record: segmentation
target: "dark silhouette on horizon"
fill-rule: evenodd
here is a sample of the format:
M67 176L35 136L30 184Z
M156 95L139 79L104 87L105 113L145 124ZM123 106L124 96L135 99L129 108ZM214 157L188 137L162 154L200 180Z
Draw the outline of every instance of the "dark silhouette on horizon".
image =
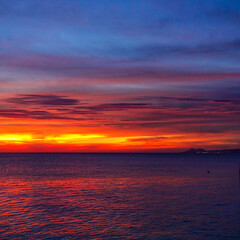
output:
M215 153L213 154L220 153L240 153L240 149L231 149L215 150L206 150L202 148L192 148L184 152L181 153L194 154L202 154Z

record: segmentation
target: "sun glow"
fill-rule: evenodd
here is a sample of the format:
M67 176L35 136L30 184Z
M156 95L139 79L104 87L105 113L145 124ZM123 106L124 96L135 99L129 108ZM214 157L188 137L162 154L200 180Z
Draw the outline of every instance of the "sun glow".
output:
M79 143L88 142L99 138L103 138L105 137L104 135L96 134L85 134L87 135L79 134L67 134L55 136L40 136L28 134L2 134L4 135L0 135L0 142L5 143L18 143L35 142L54 143Z
M65 135L55 136L48 136L44 138L45 143L46 142L50 142L63 143L73 143L71 144L85 143L91 141L93 141L100 138L104 138L105 137L104 135L96 134L89 134L85 135L81 134L63 134Z
M179 134L144 135L138 135L133 132L129 132L124 136L113 132L97 133L78 133L74 132L70 133L55 133L54 129L48 129L48 134L41 133L41 131L37 131L34 133L27 132L23 133L17 132L19 133L0 134L0 152L16 151L23 152L43 152L41 151L49 152L54 151L59 152L63 151L70 152L99 152L142 151L164 151L168 151L173 148L186 149L191 144L195 144L198 148L204 144L224 144L228 136L223 136L217 143L214 134L210 134L206 137L198 134L185 135Z
M0 135L0 142L9 143L9 142L14 143L22 143L32 141L32 135L28 134L2 134L4 135Z
M0 145L9 144L41 144L66 145L81 146L87 145L92 146L97 144L99 145L103 145L105 144L115 146L142 146L147 144L159 146L163 139L166 141L166 139L171 138L172 139L180 136L168 135L167 137L166 135L162 136L123 136L113 137L108 135L98 134L78 134L74 133L70 134L58 134L60 135L54 134L45 135L33 134L21 134L18 133L14 134L4 134L0 135Z

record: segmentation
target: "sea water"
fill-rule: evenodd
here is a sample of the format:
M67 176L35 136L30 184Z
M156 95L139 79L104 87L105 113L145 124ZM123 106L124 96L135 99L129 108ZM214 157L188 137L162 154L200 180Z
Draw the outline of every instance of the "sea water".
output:
M141 239L214 240L235 240L240 239L240 208L239 155L234 154L113 154L36 154L0 154L0 239Z

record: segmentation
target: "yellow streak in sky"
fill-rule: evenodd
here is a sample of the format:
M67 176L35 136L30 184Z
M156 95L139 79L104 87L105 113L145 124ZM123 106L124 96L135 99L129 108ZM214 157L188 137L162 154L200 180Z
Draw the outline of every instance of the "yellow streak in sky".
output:
M173 142L175 138L179 138L179 135L174 135L152 136L138 136L116 137L112 137L104 135L98 134L73 134L51 135L46 135L48 136L33 134L2 134L0 137L0 144L32 144L37 143L37 144L41 143L48 144L65 144L78 146L79 145L85 145L106 144L122 146L137 146L146 145L145 140L150 142L148 143L154 142L154 138L158 138L155 143L156 145L160 144L163 140L166 144L168 141ZM164 140L161 139L163 136Z
M29 134L2 134L4 135L0 135L0 142L13 143L17 143L28 142L32 140L32 136Z
M36 136L29 134L4 134L0 135L0 142L3 143L19 143L17 144L26 143L42 142L47 143L68 143L66 144L90 143L90 142L100 138L104 138L105 136L104 135L92 134L82 135L84 134L68 134L56 136Z
M92 134L87 135L79 134L64 134L66 135L54 136L48 136L44 138L44 141L47 142L67 143L75 143L73 144L82 143L88 143L92 140L94 141L96 139L102 138L106 137L104 135Z

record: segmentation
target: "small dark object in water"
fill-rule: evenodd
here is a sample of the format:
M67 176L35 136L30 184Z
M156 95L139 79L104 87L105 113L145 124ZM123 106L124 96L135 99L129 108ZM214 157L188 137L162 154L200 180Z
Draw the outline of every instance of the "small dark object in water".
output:
M207 172L208 173L210 173L209 169Z

